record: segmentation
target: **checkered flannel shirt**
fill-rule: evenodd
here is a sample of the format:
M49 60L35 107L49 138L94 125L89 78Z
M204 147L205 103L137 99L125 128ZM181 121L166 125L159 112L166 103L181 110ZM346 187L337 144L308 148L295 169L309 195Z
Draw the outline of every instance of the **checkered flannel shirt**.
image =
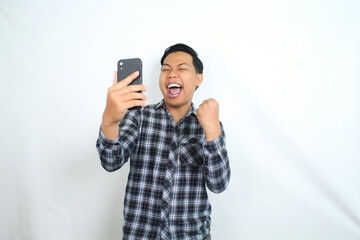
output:
M149 105L139 110L133 110L127 111L123 119L119 124L120 130L117 140L110 140L105 137L100 129L99 137L97 141L97 148L101 161L102 166L108 171L114 171L120 168L130 159L130 168L124 202L124 224L123 229L124 239L203 239L210 234L211 215L211 208L205 186L213 192L219 193L225 190L230 180L230 169L225 142L225 134L221 124L221 135L213 141L205 141L205 134L196 117L196 109L192 106L184 118L176 124L162 101L157 104Z

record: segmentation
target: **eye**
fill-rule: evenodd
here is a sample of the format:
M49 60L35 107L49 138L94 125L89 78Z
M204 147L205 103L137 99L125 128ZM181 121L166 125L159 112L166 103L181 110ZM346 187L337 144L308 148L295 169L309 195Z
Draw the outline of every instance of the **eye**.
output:
M162 71L169 71L171 69L167 68L162 68Z
M188 69L186 68L181 68L178 70L182 71L186 71Z

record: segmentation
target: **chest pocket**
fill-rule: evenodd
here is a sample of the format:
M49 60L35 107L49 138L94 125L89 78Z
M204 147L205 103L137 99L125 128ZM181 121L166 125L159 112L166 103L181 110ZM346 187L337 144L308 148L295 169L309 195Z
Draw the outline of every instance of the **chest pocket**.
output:
M185 166L201 166L204 164L204 160L203 141L202 142L200 138L188 138L186 139L182 139L180 144L179 151L178 160L179 158L180 165Z

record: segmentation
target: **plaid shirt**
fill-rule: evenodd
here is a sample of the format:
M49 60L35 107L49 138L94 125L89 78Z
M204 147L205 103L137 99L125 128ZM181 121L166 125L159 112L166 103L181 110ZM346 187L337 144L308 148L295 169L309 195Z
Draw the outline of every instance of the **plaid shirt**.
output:
M114 141L106 138L101 130L97 142L97 148L101 161L102 166L108 171L115 171L124 165L130 157L130 168L124 202L124 223L123 230L125 239L203 239L210 234L210 218L211 208L205 186L214 193L219 193L225 190L229 182L230 176L230 170L225 141L225 135L221 124L222 132L218 138L210 142L205 140L205 134L196 117L196 109L192 106L184 118L176 124L162 101L160 103L146 106L140 110L127 111L123 119L119 124L120 130L118 139Z

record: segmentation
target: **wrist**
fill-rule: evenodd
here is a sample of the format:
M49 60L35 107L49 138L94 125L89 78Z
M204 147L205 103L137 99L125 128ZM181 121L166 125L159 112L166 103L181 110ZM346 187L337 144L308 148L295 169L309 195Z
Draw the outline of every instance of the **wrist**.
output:
M105 117L103 116L101 127L101 129L103 133L108 139L115 140L117 139L119 132L119 127L118 122L114 122L110 121Z
M221 131L221 129L220 124L216 124L218 125L207 129L205 129L205 137L206 141L211 141L215 140L219 135L220 137Z
M105 110L102 117L102 124L105 126L110 127L116 125L118 125L118 121L114 121L112 117L111 119L111 114L108 114L107 110L105 108Z
M110 121L105 118L103 118L102 121L102 127L111 128L112 128L117 125L118 125L118 123Z

